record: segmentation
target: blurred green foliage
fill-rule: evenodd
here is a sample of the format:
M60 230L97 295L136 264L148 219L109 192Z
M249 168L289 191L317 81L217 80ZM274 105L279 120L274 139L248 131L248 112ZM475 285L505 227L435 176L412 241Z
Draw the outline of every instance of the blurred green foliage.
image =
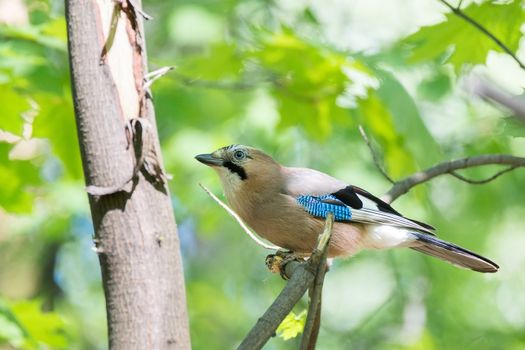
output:
M177 70L155 83L153 93L165 163L173 178L170 184L182 244L193 348L198 349L222 349L235 347L285 284L264 269L265 252L252 244L235 223L196 184L201 181L220 193L220 185L214 173L194 161L193 156L234 142L261 147L285 164L316 168L381 195L390 185L379 173L356 127L362 125L394 180L444 160L484 153L510 153L525 156L524 127L505 111L464 93L461 81L472 70L491 76L508 76L523 89L523 71L504 62L494 69L485 64L491 52L502 50L479 31L435 1L407 1L307 2L239 0L217 1L208 0L169 2L153 0L143 6L155 19L146 24L151 69L174 64ZM102 349L106 347L105 312L97 256L90 248L92 229L84 187L71 98L62 2L50 0L0 1L22 5L9 19L0 18L0 183L0 348L43 349ZM525 349L525 258L522 232L524 171L516 170L484 186L471 186L450 177L441 177L410 192L394 204L403 214L434 224L442 237L489 256L499 263L502 271L490 276L464 271L411 251L363 252L346 261L336 261L325 282L319 349ZM514 52L519 48L524 13L521 0L508 2L465 2L461 8L500 39ZM303 321L304 303L291 314L267 349L294 348ZM387 21L383 28L370 28L379 6L395 6L399 24ZM464 175L479 179L495 173L497 166L466 170Z

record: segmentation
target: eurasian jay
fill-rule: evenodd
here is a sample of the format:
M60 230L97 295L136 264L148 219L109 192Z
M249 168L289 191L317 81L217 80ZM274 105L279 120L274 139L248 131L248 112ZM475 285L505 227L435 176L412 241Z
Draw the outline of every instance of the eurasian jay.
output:
M242 145L232 145L218 149L210 154L201 154L194 157L199 161L211 167L218 172L224 191L229 203L236 213L258 234L274 244L299 254L310 254L315 246L318 236L323 231L324 221L329 212L333 213L335 221L328 253L328 257L351 256L363 249L383 249L405 247L439 258L458 266L481 272L496 272L499 268L497 264L486 258L468 250L437 238L434 233L435 229L430 225L405 217L385 202L359 187L351 185L313 169L282 166L269 156L260 150Z

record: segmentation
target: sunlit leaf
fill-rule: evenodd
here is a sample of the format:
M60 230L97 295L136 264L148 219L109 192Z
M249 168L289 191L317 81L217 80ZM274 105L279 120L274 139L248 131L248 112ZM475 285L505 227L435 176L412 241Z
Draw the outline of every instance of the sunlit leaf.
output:
M293 311L288 314L278 327L276 331L277 335L285 340L288 340L294 338L298 335L303 332L304 327L306 320L307 315L307 311L303 310L300 314L295 314Z
M440 58L452 64L458 72L464 64L473 64L484 63L489 50L504 52L491 38L467 21L453 13L448 13L444 22L432 26L424 27L414 34L406 38L404 42L414 46L411 57L411 62L421 62ZM521 0L516 0L504 4L488 1L481 4L473 2L462 10L466 15L473 19L505 44L512 52L516 52L522 35L520 29L525 20L525 13ZM453 51L448 54L449 49Z

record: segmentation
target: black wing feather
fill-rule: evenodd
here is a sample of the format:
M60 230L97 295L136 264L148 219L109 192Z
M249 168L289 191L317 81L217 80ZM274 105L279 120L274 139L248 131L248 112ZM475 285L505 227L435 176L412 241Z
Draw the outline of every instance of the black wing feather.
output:
M352 188L352 186L348 186L343 189L339 190L331 194L347 205L354 209L362 209L363 205L363 203L356 193Z
M358 210L363 208L363 203L358 194L370 200L375 203L379 211L396 215L404 218L429 230L435 230L434 226L412 219L406 218L400 213L393 208L387 203L375 196L369 192L357 186L350 185L331 194L342 202L354 209L358 209Z

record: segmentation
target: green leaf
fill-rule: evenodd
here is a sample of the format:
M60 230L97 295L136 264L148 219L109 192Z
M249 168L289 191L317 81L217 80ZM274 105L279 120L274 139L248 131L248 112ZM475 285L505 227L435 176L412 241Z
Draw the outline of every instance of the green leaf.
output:
M382 84L376 92L393 117L394 125L397 131L405 137L405 145L415 156L418 162L423 166L427 166L436 163L442 158L440 148L424 124L417 107L413 99L400 82L390 73L383 70L377 70L376 73Z
M11 311L23 328L28 334L25 348L40 348L41 344L54 349L67 349L68 341L66 337L64 328L65 324L59 315L53 312L42 312L41 307L41 302L34 300L32 301L23 301L16 303L11 307Z
M65 52L67 47L65 19L63 18L48 22L42 26L12 26L1 24L0 27L0 39L6 38L26 41L38 44L50 48Z
M276 330L277 336L281 337L284 341L294 338L299 334L303 332L304 327L306 320L307 315L307 311L303 310L302 312L296 315L293 311L288 314Z
M504 52L495 42L473 25L452 12L446 15L446 21L432 26L424 27L414 34L405 39L404 43L414 46L410 60L412 62L422 62L445 58L445 62L451 62L457 73L464 64L475 64L484 63L489 50ZM513 52L517 51L522 34L520 28L525 20L525 13L520 0L515 0L506 4L495 3L490 0L481 4L473 3L462 11L469 17L477 22L505 44Z
M0 345L5 343L9 343L13 347L19 348L23 345L25 341L26 335L22 327L18 322L7 305L5 305L0 299Z
M276 75L278 88L285 93L292 91L291 95L296 94L308 99L317 100L330 96L338 96L343 92L349 80L344 73L344 68L355 68L353 64L341 53L317 46L303 40L288 29L283 29L282 31L268 35L263 35L258 50L252 52L251 56L255 58L261 66Z
M235 45L220 43L212 46L207 50L205 54L193 57L188 57L183 61L175 74L178 72L189 77L195 77L199 79L214 80L218 79L235 78L241 73L243 66L242 54L240 53Z
M2 107L2 118L0 118L0 128L16 134L20 134L22 130L23 120L21 117L22 113L30 109L30 106L28 98L24 96L16 90L12 84L0 85L0 104Z
M19 326L14 322L10 320L4 315L0 314L0 344L7 342L14 347L18 348L22 346L24 342L24 337L23 332Z
M506 135L514 137L525 137L525 124L520 120L514 117L503 118L503 133Z
M350 123L349 113L344 109L336 105L335 97L331 98L327 98L317 101L311 101L295 97L291 97L286 94L278 93L274 93L273 95L277 102L278 111L281 117L278 127L283 129L300 125L307 133L311 137L318 140L321 140L327 137L332 133L333 125L333 121L339 121L339 124Z
M0 207L12 212L26 212L30 211L32 207L33 195L29 188L42 184L42 180L40 176L40 171L38 167L34 162L28 161L9 160L8 155L13 146L5 143L0 143L0 183L3 183L0 187Z
M450 75L443 71L438 71L433 74L422 82L418 87L417 93L421 97L433 101L438 101L444 97L450 91L452 87L452 83Z
M305 41L289 29L285 28L279 32L261 34L259 47L251 52L250 57L255 58L260 67L268 72L272 78L272 94L277 102L278 110L281 116L279 127L284 128L300 125L312 138L322 139L331 135L334 124L347 125L351 123L348 111L337 104L337 98L343 94L351 81L345 71L354 70L370 73L365 66L356 61L350 60L345 54Z
M71 98L67 94L61 95L57 95L45 93L40 93L33 96L40 107L40 114L35 118L34 125L34 137L49 138L53 154L61 160L69 177L76 179L82 179L82 167L74 114Z

